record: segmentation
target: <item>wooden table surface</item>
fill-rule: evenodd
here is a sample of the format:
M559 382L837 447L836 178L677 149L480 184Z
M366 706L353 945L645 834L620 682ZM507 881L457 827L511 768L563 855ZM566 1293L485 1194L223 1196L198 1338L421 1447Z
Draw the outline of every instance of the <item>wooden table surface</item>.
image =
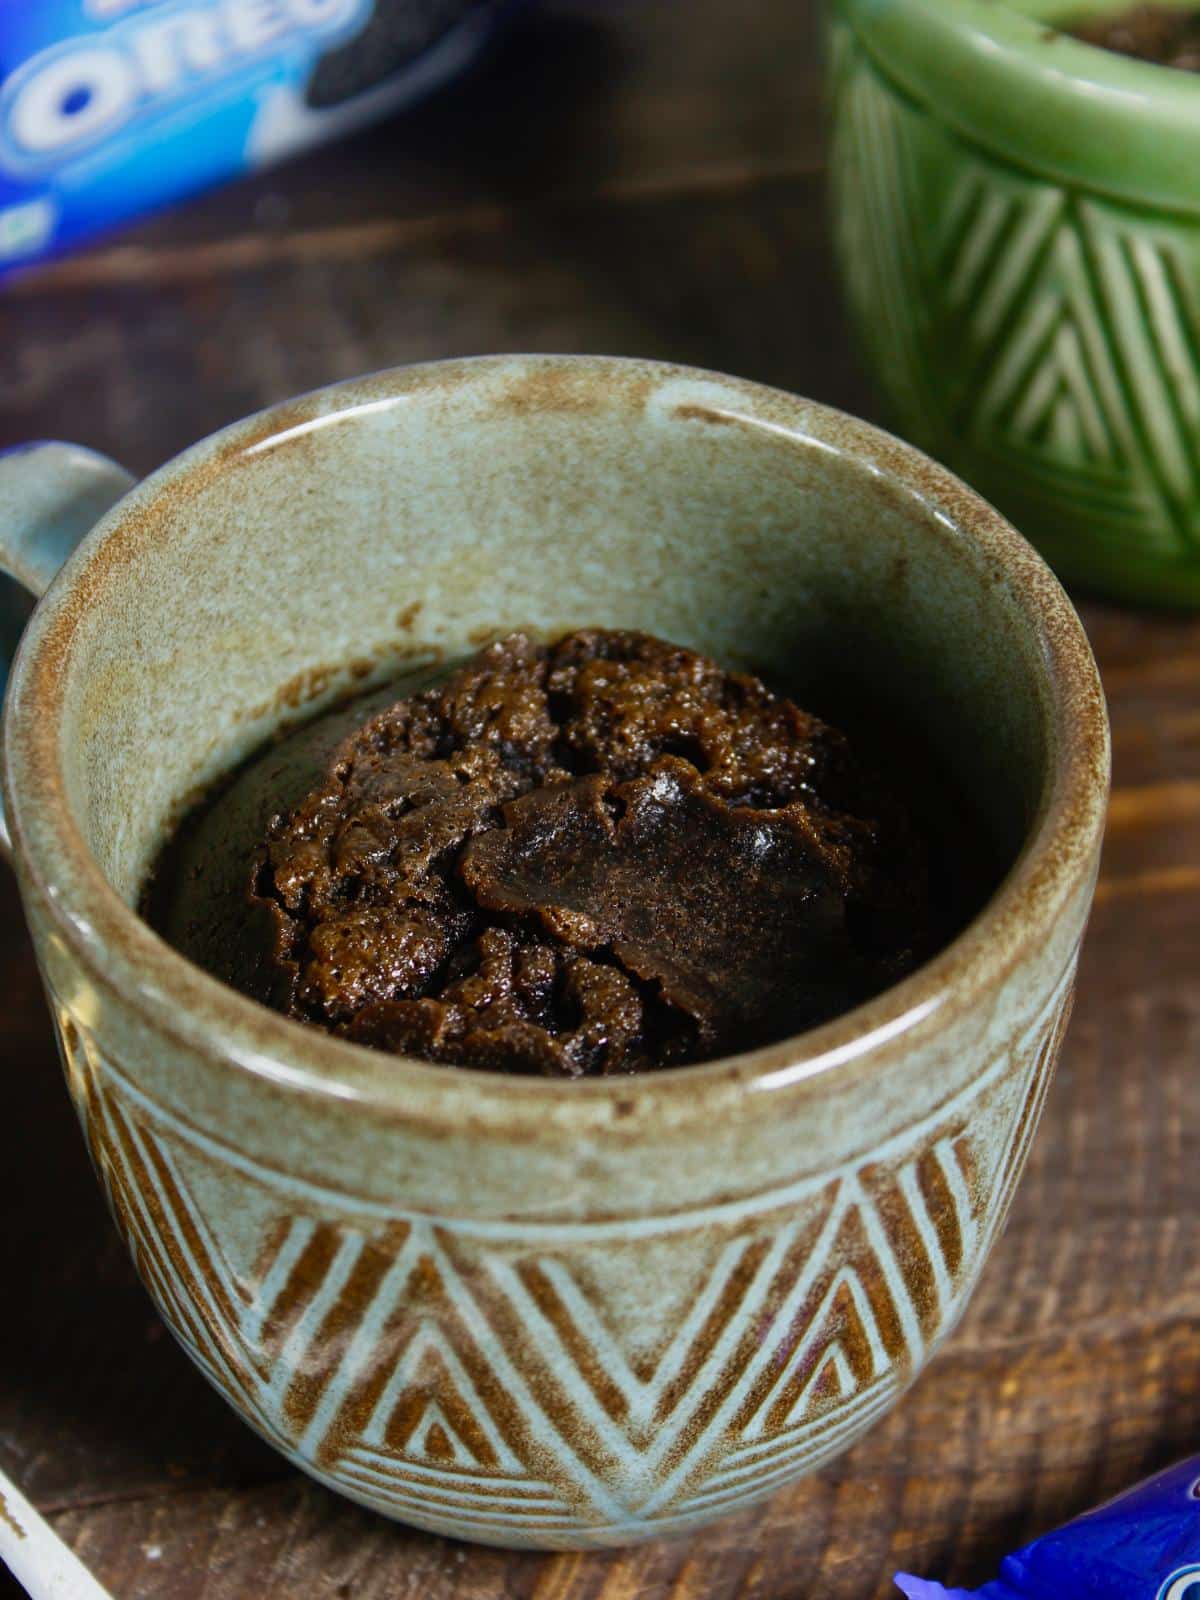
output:
M120 1600L294 1600L484 1600L873 1600L897 1563L963 1583L989 1576L1000 1553L1182 1453L1200 1448L1200 1071L1200 623L1082 604L1113 710L1116 785L1103 875L1065 1055L1011 1222L959 1332L898 1410L837 1464L750 1512L687 1540L601 1555L509 1555L438 1540L368 1515L304 1479L249 1433L211 1392L160 1325L105 1214L65 1095L10 875L0 867L0 1041L6 1098L0 1257L0 1461ZM142 472L209 430L285 395L390 363L496 350L593 350L678 358L777 384L871 415L872 401L849 349L826 245L816 19L803 0L552 0L531 10L473 77L390 126L185 207L0 290L0 444L46 435L92 444Z

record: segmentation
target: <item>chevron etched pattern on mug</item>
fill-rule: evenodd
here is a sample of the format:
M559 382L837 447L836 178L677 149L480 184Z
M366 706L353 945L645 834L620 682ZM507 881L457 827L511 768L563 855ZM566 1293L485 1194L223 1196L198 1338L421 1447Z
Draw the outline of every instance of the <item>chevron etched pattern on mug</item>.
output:
M153 1104L60 1005L58 1015L70 1081L110 1204L144 1282L177 1338L208 1378L260 1433L313 1474L369 1506L430 1529L548 1545L667 1533L758 1499L841 1450L886 1410L954 1324L1007 1208L1033 1134L1068 1011L1075 960L1014 1051L1001 1054L963 1093L899 1134L869 1158L745 1201L637 1222L499 1224L394 1213L261 1169Z

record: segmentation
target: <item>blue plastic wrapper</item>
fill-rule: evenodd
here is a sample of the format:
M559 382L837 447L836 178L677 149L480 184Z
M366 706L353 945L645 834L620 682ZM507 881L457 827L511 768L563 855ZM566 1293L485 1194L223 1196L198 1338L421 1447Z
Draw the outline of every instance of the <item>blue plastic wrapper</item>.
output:
M1194 1457L1165 1471L1007 1557L996 1580L977 1590L947 1589L934 1582L898 1573L896 1585L909 1600L1200 1600L1200 1457Z
M62 250L105 228L358 127L417 99L468 61L506 8L505 0L0 0L0 273Z

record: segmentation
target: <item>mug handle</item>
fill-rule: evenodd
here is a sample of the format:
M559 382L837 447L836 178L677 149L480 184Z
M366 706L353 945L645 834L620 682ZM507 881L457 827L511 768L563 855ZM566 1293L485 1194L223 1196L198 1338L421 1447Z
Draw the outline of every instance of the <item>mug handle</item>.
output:
M37 442L0 451L0 569L39 599L65 561L96 522L132 488L137 479L108 458L85 448L58 442ZM16 639L0 637L0 698L4 692L9 668L8 647ZM0 853L11 855L11 839L0 805Z

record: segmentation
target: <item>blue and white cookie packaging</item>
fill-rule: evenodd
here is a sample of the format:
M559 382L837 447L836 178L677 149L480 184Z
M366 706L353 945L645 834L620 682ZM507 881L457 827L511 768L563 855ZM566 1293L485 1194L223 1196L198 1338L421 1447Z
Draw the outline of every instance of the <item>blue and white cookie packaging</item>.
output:
M364 125L421 97L466 64L491 32L506 0L35 0L0 0L0 273L70 247L96 232Z
M1191 1600L1200 1600L1200 1456L1183 1461L1005 1558L998 1578L976 1591L944 1589L940 1584L902 1574L897 1575L896 1585L909 1600L1085 1600Z

